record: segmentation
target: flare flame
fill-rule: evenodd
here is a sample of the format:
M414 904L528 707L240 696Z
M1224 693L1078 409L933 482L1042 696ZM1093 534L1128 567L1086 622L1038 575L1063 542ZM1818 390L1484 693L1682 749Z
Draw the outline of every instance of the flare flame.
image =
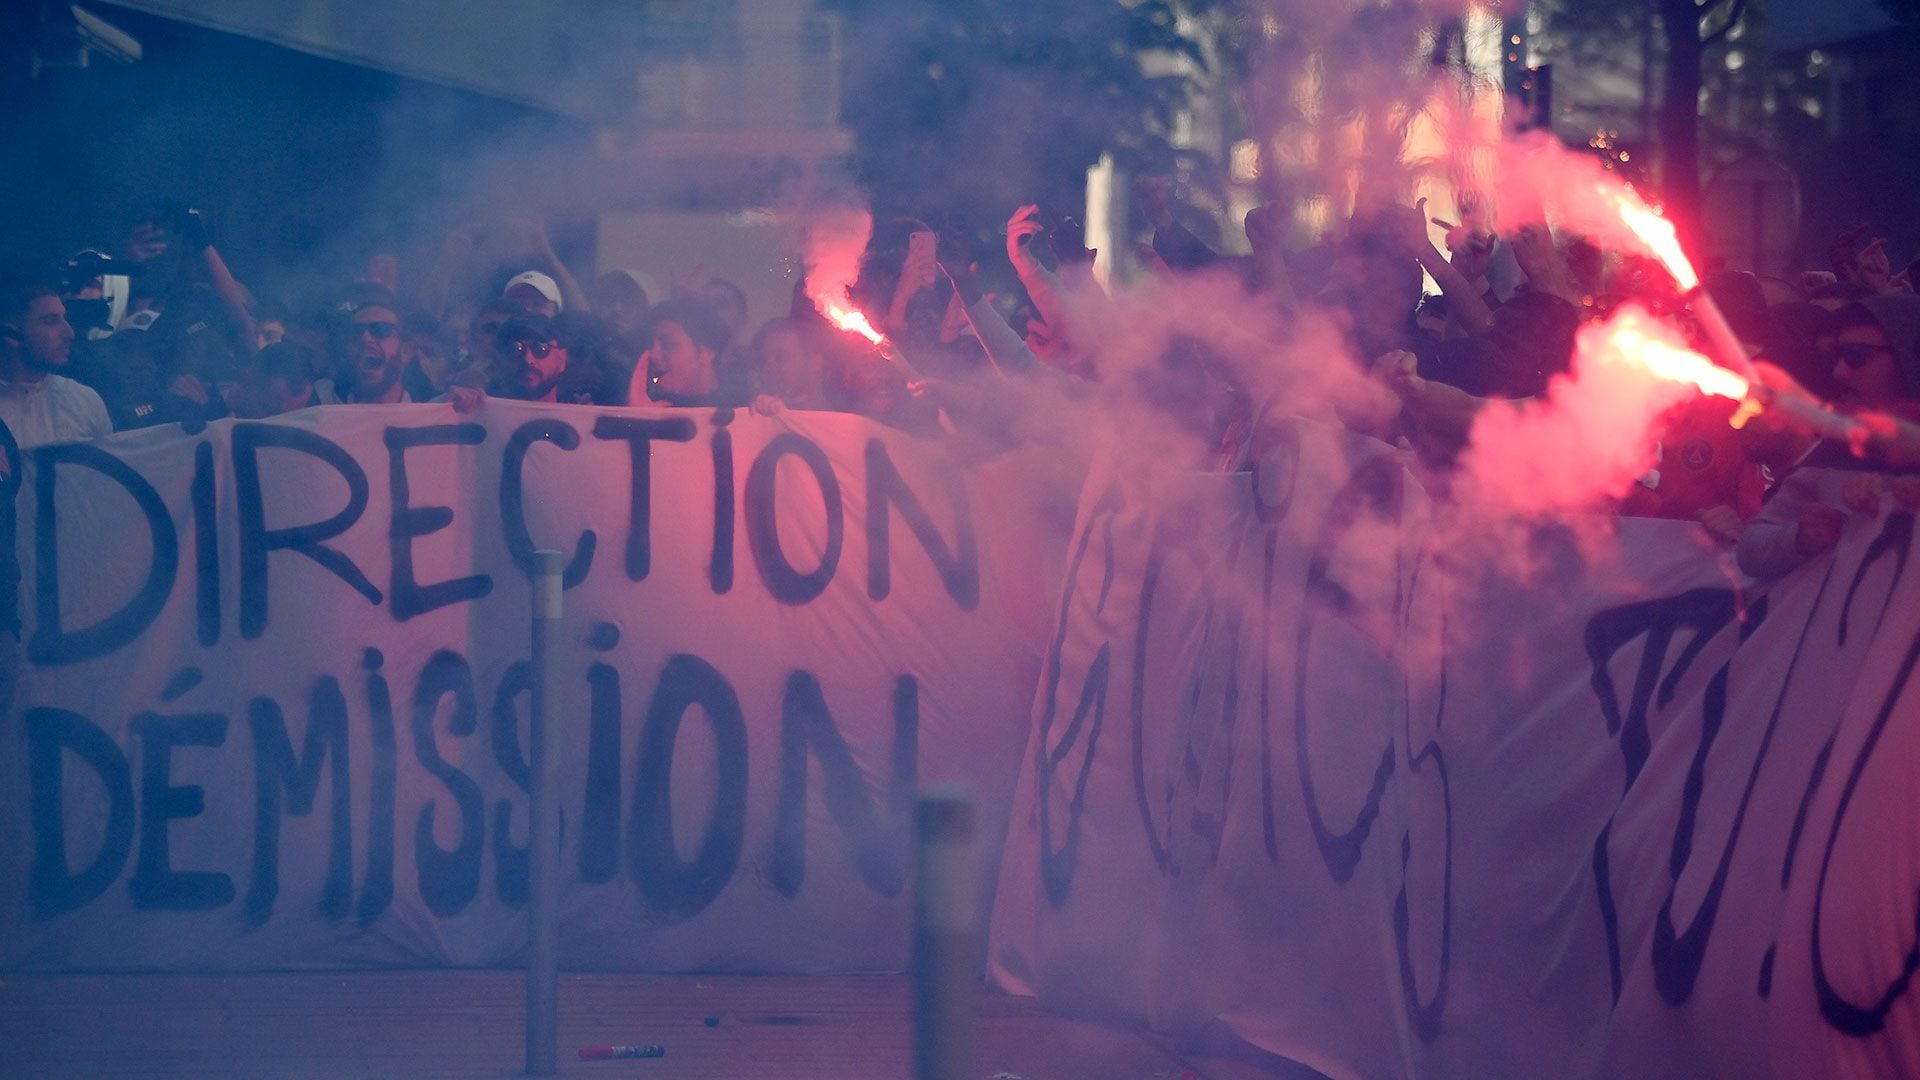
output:
M1697 288L1700 282L1696 272L1680 245L1674 226L1629 186L1604 182L1597 186L1600 198L1618 214L1621 220L1652 256L1661 262L1684 293Z
M1671 333L1644 311L1630 308L1594 331L1595 337L1591 342L1582 341L1582 349L1610 363L1630 365L1666 381L1693 386L1705 394L1737 400L1748 398L1751 387L1745 378L1712 362L1708 357L1673 341Z

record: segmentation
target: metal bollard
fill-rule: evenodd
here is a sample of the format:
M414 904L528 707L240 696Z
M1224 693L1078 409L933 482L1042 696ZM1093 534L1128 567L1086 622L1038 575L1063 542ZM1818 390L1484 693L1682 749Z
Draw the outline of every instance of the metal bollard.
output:
M559 551L541 550L533 554L532 601L532 656L533 668L529 747L530 761L528 960L525 990L525 1071L532 1075L553 1075L557 1068L558 905L560 868L559 794L555 775L559 751L555 671L560 638L565 557Z
M917 850L913 953L915 1076L920 1080L970 1080L972 1075L974 1018L979 982L980 919L972 805L966 793L935 790L921 795L916 806Z

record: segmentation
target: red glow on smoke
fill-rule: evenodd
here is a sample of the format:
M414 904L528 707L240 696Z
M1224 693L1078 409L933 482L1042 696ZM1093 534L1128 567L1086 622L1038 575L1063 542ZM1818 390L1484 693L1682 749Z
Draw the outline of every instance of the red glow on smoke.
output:
M885 346L886 338L849 299L850 289L857 279L862 255L871 235L871 216L865 209L842 206L816 211L807 223L805 288L809 299L820 314L839 330L859 335L876 347Z
M1632 188L1621 184L1604 182L1596 186L1600 198L1618 214L1625 225L1654 258L1662 263L1684 293L1699 286L1698 276L1681 247L1674 226L1641 198Z
M1607 363L1630 365L1665 381L1690 385L1709 395L1741 400L1749 394L1749 384L1744 378L1714 363L1707 357L1676 342L1671 332L1641 309L1629 308L1604 324L1591 328L1582 334L1581 349L1588 355Z

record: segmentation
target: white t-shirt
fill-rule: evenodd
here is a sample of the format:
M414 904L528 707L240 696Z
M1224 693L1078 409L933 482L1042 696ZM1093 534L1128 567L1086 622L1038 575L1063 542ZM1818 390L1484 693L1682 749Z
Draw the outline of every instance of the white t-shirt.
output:
M104 401L93 389L64 376L49 374L34 382L11 382L0 379L0 420L5 422L22 450L44 444L91 440L111 434L113 429Z

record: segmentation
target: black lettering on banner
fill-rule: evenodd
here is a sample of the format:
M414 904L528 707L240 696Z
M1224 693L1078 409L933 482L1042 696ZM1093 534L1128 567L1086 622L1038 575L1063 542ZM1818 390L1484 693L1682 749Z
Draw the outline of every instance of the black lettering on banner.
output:
M1268 529L1264 540L1261 597L1261 627L1260 642L1261 674L1258 710L1263 841L1269 862L1277 865L1280 861L1275 803L1276 791L1273 777L1272 694L1272 633L1275 620L1273 598L1276 575L1279 535L1276 529ZM1275 522L1285 519L1282 513L1271 520ZM1292 494L1290 490L1286 501L1290 508Z
M1633 783L1651 751L1651 742L1647 724L1648 711L1657 693L1660 706L1671 702L1680 681L1708 643L1736 615L1735 594L1728 588L1702 587L1673 596L1624 605L1601 612L1589 619L1584 637L1593 672L1591 684L1610 733L1618 737L1626 769L1623 791ZM1631 696L1623 713L1610 669L1611 660L1623 648L1644 635L1646 639ZM1693 636L1669 669L1665 664L1676 633L1691 629Z
M215 476L212 445L202 440L195 447L191 500L196 574L196 620L198 640L202 646L211 647L218 643L221 633L220 576Z
M1736 615L1735 594L1726 588L1698 588L1672 596L1619 606L1591 616L1583 636L1592 669L1591 685L1610 733L1619 739L1626 775L1622 789L1632 786L1652 749L1647 718L1656 698L1662 706L1672 701L1682 678L1708 644ZM1611 819L1596 838L1592 859L1603 929L1606 935L1613 1001L1618 1002L1623 986L1618 908L1611 889ZM1609 666L1619 651L1642 636L1646 638L1630 699L1623 711ZM1690 628L1694 635L1668 670L1667 659L1676 632ZM1685 858L1684 851L1673 873L1676 878Z
M383 594L345 554L322 543L343 533L357 521L367 506L369 489L365 472L343 448L315 432L282 424L243 422L234 425L231 435L239 524L239 544L241 573L240 628L243 639L260 638L268 622L268 556L275 550L289 550L304 555L348 584L371 604L379 605ZM348 501L340 511L322 521L270 530L265 525L264 492L260 474L259 449L274 448L304 453L334 468L348 486Z
M647 712L640 739L635 776L636 794L628 837L629 869L649 909L670 921L689 918L707 907L728 885L740 859L746 822L748 748L744 721L736 693L717 669L697 656L677 653L666 661ZM686 711L697 704L711 727L715 745L713 805L693 860L682 859L676 847L670 781L676 740Z
M478 599L490 594L494 583L490 575L480 574L423 585L416 578L412 541L447 528L454 520L454 509L446 506L414 506L410 504L410 484L405 461L406 450L424 446L479 445L487 434L481 425L468 423L410 428L386 428L383 437L389 453L390 515L390 594L393 617L402 622L444 606Z
M161 715L149 712L135 715L130 726L142 743L142 767L139 798L139 845L135 870L128 888L133 903L138 909L205 910L221 907L234 900L235 888L230 876L222 872L173 870L170 860L170 822L200 815L204 809L204 789L199 785L172 785L171 778L173 751L176 747L221 747L225 741L229 719L221 714Z
M941 476L954 515L955 539L950 549L926 509L891 460L883 440L871 437L866 445L867 492L868 592L873 601L884 600L891 592L890 509L895 507L933 564L951 598L963 611L974 611L980 600L979 559L969 501L964 487L952 472L942 471Z
M295 752L282 709L271 698L259 697L250 704L249 719L255 753L255 830L251 884L243 907L248 922L257 926L271 919L279 892L279 855L283 812L299 816L312 814L320 789L322 773L332 761L329 792L330 836L328 870L318 911L329 920L343 918L351 907L351 784L346 700L337 680L328 675L317 678L309 697L307 724L298 756Z
M1411 834L1403 833L1401 848L1401 882L1394 902L1393 921L1403 1003L1410 1022L1421 1041L1431 1043L1442 1033L1442 1023L1450 978L1451 956L1451 880L1453 843L1450 787L1443 753L1437 740L1430 740L1409 762L1408 775L1418 774L1427 762L1432 762L1441 791L1444 847L1440 930L1441 945L1435 992L1430 1000L1421 1002L1412 959L1411 921L1408 882L1412 850Z
M580 848L580 873L584 882L603 885L617 875L620 853L620 754L622 734L621 684L618 669L607 663L595 660L588 668L589 702L589 722L586 774ZM612 650L620 640L619 628L611 623L600 623L589 636L589 647L600 654Z
M566 451L576 450L580 441L579 433L570 425L557 419L543 417L523 423L509 436L503 452L499 500L504 542L516 566L530 579L534 573L533 556L536 546L526 525L523 474L525 458L533 443L546 440ZM571 589L584 580L590 568L598 538L592 530L583 530L571 558L563 572L563 588Z
M88 442L42 446L33 451L36 461L36 624L26 648L32 662L45 666L72 663L106 655L130 643L150 626L169 598L177 573L180 550L177 531L167 506L149 482L124 461ZM57 531L58 468L63 465L86 468L118 484L134 500L147 525L152 542L151 562L141 587L124 606L89 627L70 631L63 626L60 602L60 544Z
M1826 968L1822 926L1828 878L1837 844L1861 779L1920 660L1920 638L1916 637L1899 665L1843 785L1822 854L1815 889L1811 933L1812 964L1816 995L1822 1017L1835 1029L1858 1038L1883 1032L1889 1014L1911 986L1915 972L1920 972L1920 938L1909 945L1899 964L1899 974L1884 988L1877 999L1862 1003L1848 999L1834 986ZM1907 565L1916 529L1913 514L1889 513L1882 530L1864 554L1846 594L1838 630L1839 642L1845 644L1853 605L1869 569L1884 558L1894 559L1894 577L1882 593L1881 610L1874 623L1874 634L1880 630ZM1802 804L1803 813L1826 766L1825 757L1833 744L1828 741ZM1920 915L1905 923L1920 937ZM1911 721L1912 709L1903 718Z
M1272 759L1271 661L1274 620L1273 601L1279 540L1278 530L1269 527L1264 538L1262 572L1260 654L1262 667L1258 711L1263 842L1270 862L1278 864L1279 857ZM1259 520L1271 527L1288 519L1297 493L1301 456L1301 429L1293 423L1271 429L1271 440L1254 455L1253 487L1256 497L1253 503Z
M1709 680L1702 702L1699 741L1685 781L1670 854L1669 871L1672 884L1656 918L1651 946L1651 957L1657 990L1668 1003L1680 1004L1691 998L1729 877L1731 863L1758 780L1782 714L1788 688L1814 622L1811 616L1804 627L1761 739L1709 885L1694 916L1683 930L1675 930L1673 909L1680 877L1691 861L1699 810L1706 791L1707 759L1725 720L1732 657ZM1754 605L1740 629L1739 642L1743 644L1761 625L1769 608L1763 603ZM1824 580L1813 609L1817 612L1827 584Z
M0 463L5 465L5 475L0 475L0 632L19 638L21 626L19 588L21 576L18 558L17 496L24 479L24 460L13 434L4 423L0 423Z
M395 720L389 685L381 670L385 659L379 649L369 647L364 651L362 665L368 671L367 682L371 745L373 753L370 783L366 872L356 913L359 925L370 925L386 912L394 895L397 759Z
M1586 649L1594 667L1593 690L1610 731L1618 735L1629 787L1644 767L1652 744L1646 729L1649 708L1672 702L1692 664L1738 614L1731 589L1699 588L1664 598L1630 603L1595 614L1586 626ZM1749 803L1763 766L1813 621L1803 627L1748 778L1709 887L1685 930L1676 930L1672 908L1681 876L1693 856L1693 830L1705 791L1707 759L1724 721L1733 656L1709 679L1701 705L1701 732L1682 794L1668 861L1670 885L1654 925L1651 952L1655 990L1676 1006L1689 998L1703 963ZM1619 906L1613 898L1613 860L1608 849L1614 822L1608 821L1594 841L1594 876L1615 1002L1621 989ZM1609 668L1617 652L1644 635L1645 641L1631 699L1622 713ZM1766 620L1766 602L1752 606L1739 632L1742 643ZM1667 670L1667 655L1676 631L1692 627L1693 637ZM1833 577L1830 566L1811 608L1817 611Z
M1826 966L1822 927L1828 879L1839 837L1862 777L1920 659L1920 636L1916 636L1901 662L1862 745L1851 766L1842 789L1822 854L1815 892L1810 936L1814 983L1822 1017L1836 1030L1859 1038L1883 1032L1889 1014L1911 987L1915 973L1920 971L1920 939L1910 944L1899 962L1897 974L1876 998L1863 1003L1847 999L1833 983ZM1906 923L1920 935L1920 914ZM1903 717L1909 724L1915 719L1910 708Z
M1190 679L1180 726L1189 733L1182 770L1195 780L1194 800L1189 830L1207 843L1209 865L1216 865L1221 852L1226 814L1230 799L1237 742L1233 731L1239 710L1240 653L1245 611L1237 597L1229 596L1220 601L1227 611L1221 618L1227 674L1220 707L1220 726L1216 737L1220 744L1218 801L1209 806L1199 782L1207 778L1194 767L1212 747L1197 745L1191 736L1206 731L1197 723L1205 668L1196 668ZM1203 658L1212 651L1216 629L1215 614L1210 602L1201 648ZM1236 538L1235 549L1229 553L1227 567L1237 566L1239 542Z
M476 780L440 755L433 726L441 698L452 696L448 731L452 736L471 736L478 728L478 710L470 666L462 655L444 649L436 651L423 666L412 701L412 734L415 753L422 767L435 776L452 796L459 816L460 836L453 849L441 849L433 834L438 802L430 799L418 814L414 838L415 858L421 896L431 911L444 918L461 912L477 895L482 868L484 833L484 796Z
M1193 546L1188 538L1169 539L1184 523L1162 518L1156 522L1142 579L1140 614L1136 631L1131 708L1131 755L1136 804L1151 849L1161 872L1177 877L1182 869L1173 847L1180 828L1175 819L1177 794L1189 785L1193 798L1187 822L1188 830L1207 844L1211 861L1218 858L1225 804L1230 793L1233 758L1232 730L1239 697L1239 648L1244 618L1236 596L1222 597L1215 581L1236 578L1241 542L1237 537L1218 563L1206 562L1202 577L1199 654L1190 670L1167 729L1181 737L1182 750L1163 772L1164 829L1155 820L1147 769L1145 701L1150 667L1148 652L1160 579L1171 546ZM1207 809L1203 784L1213 755L1212 745L1198 746L1195 740L1215 733L1202 719L1203 680L1221 656L1225 657L1218 740L1225 748L1220 775L1219 814Z
M1838 629L1838 643L1843 645L1847 643L1854 604L1869 570L1883 559L1893 559L1893 580L1882 595L1881 607L1871 631L1876 634L1883 624L1890 605L1893 586L1901 580L1906 569L1915 531L1915 517L1910 513L1892 513L1887 516L1881 531L1869 545L1854 575L1843 604Z
M1077 866L1082 817L1093 760L1104 725L1110 674L1111 642L1102 642L1083 679L1072 719L1056 741L1051 734L1058 712L1064 646L1068 631L1068 619L1085 559L1095 533L1104 531L1105 544L1102 580L1095 607L1096 614L1103 612L1116 567L1113 521L1121 502L1119 490L1109 486L1088 513L1086 525L1074 543L1053 637L1046 657L1043 677L1045 689L1035 764L1042 881L1050 904L1059 909L1068 898ZM1084 732L1085 749L1068 805L1064 839L1055 847L1051 790L1056 774Z
M130 764L115 742L103 729L77 713L58 708L36 707L25 710L24 721L28 747L30 802L35 847L29 889L33 915L43 919L82 906L99 896L117 879L131 851L135 822ZM77 872L70 867L66 842L65 813L65 756L68 751L92 770L105 791L107 808L101 844L92 862Z
M862 880L882 896L899 896L907 881L910 861L914 798L917 786L918 684L910 675L899 678L894 691L894 731L890 779L884 812L878 810L846 738L833 721L818 679L807 671L793 671L787 679L782 699L780 784L778 808L767 878L784 897L796 897L804 882L806 867L806 820L809 756L819 763L828 813L848 836L854 864Z
M1328 872L1337 884L1350 880L1357 867L1395 767L1394 747L1389 739L1353 825L1344 832L1334 833L1325 822L1311 768L1308 734L1308 673L1314 625L1325 614L1356 624L1367 616L1350 591L1331 576L1332 560L1364 513L1378 520L1397 520L1403 495L1400 466L1389 454L1373 455L1355 469L1346 484L1331 499L1309 560L1296 649L1294 711L1298 777L1310 827ZM1405 601L1397 577L1393 616L1396 627Z
M714 471L714 512L710 567L710 585L715 594L724 594L731 590L734 578L734 522L735 508L733 439L726 426L732 419L732 409L716 409L712 417L716 429L710 444Z
M802 605L818 597L833 579L845 537L841 490L828 458L818 445L799 434L787 432L771 438L751 466L745 486L745 523L749 545L764 583L774 598L786 605ZM782 551L779 533L779 502L776 489L779 462L792 455L808 467L820 492L827 534L819 565L804 575L794 568Z
M695 437L696 430L692 420L682 417L664 420L602 415L596 419L592 433L597 439L625 441L628 445L630 461L629 525L625 552L625 569L629 580L637 582L645 579L651 569L651 445L654 440L689 442ZM565 583L574 584L571 565ZM527 569L531 566L531 548L529 544ZM730 515L732 506L730 495L726 506Z
M1444 751L1438 739L1446 717L1448 675L1446 611L1438 613L1438 672L1431 735L1416 754L1413 749L1416 739L1413 723L1413 693L1409 684L1402 745L1407 756L1406 784L1410 787L1430 763L1439 787L1443 846L1439 935L1440 946L1435 987L1431 999L1422 1002L1413 961L1411 905L1409 890L1413 849L1411 830L1402 832L1400 867L1401 879L1394 905L1393 921L1403 1004L1412 1027L1421 1041L1431 1043L1441 1035L1451 973L1452 858L1453 846L1451 790ZM1419 575L1427 560L1424 552L1415 566L1409 593L1419 598ZM1444 603L1446 589L1432 591ZM1410 622L1414 602L1406 605ZM1405 804L1413 805L1410 792ZM1410 811L1408 821L1417 819Z
M1875 619L1872 636L1877 636L1891 607L1892 599L1906 568L1914 534L1914 516L1906 513L1889 514L1880 534L1868 546L1845 594L1836 630L1837 645L1846 645L1853 619L1853 606L1869 569L1885 558L1894 559L1893 578L1881 592L1881 608ZM1873 1034L1884 1025L1885 1011L1904 990L1904 980L1874 1008L1863 1010L1842 1000L1832 989L1825 976L1817 927L1818 906L1824 899L1824 878L1821 891L1816 893L1816 928L1814 938L1816 989L1823 1015L1835 1026L1854 1034ZM1781 866L1780 890L1788 889L1816 794L1825 782L1837 739L1837 731L1826 738L1815 757L1791 825ZM1766 950L1758 975L1758 994L1764 998L1771 995L1777 942ZM1811 628L1811 619L1795 650L1774 709L1773 722L1778 721L1798 658ZM1817 612L1835 573L1830 565L1811 609ZM1905 961L1908 973L1920 968L1920 944ZM1766 596L1755 604L1755 622L1764 617ZM1831 840L1823 862L1823 873L1831 851Z
M1623 976L1620 946L1619 913L1612 895L1609 846L1613 821L1610 817L1596 838L1590 862L1596 881L1596 889L1603 930L1607 940L1607 949L1613 1004L1618 1005L1623 989Z
M491 743L495 759L502 771L524 796L531 796L531 767L520 736L521 720L516 698L528 697L530 711L534 679L533 664L527 660L518 660L508 666L495 693L491 710ZM504 903L517 908L528 904L530 888L530 845L513 843L511 825L514 799L502 798L494 802L491 835L495 864L496 895Z

